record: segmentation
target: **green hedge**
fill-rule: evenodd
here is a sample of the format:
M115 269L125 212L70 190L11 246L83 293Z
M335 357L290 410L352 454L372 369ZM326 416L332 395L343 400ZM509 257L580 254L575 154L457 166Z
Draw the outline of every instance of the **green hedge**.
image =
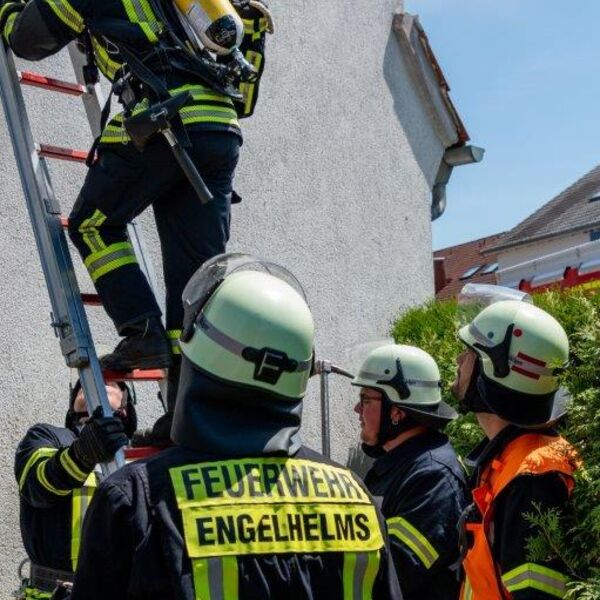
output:
M530 520L541 526L542 535L529 541L530 560L542 560L551 556L559 556L568 567L571 579L568 598L584 600L600 599L600 295L589 295L576 291L563 292L550 292L534 296L535 304L557 318L568 334L571 347L571 364L564 376L564 383L569 389L573 398L569 416L561 426L561 432L579 451L585 466L577 475L577 483L573 499L573 510L565 517L550 513L529 515ZM457 405L448 388L456 373L455 357L465 348L455 339L458 322L456 301L430 303L423 307L411 310L400 317L393 326L392 334L397 343L415 345L429 352L438 362L444 384L444 399L451 404ZM472 416L466 416L451 424L447 430L458 452L464 456L482 437L482 433Z

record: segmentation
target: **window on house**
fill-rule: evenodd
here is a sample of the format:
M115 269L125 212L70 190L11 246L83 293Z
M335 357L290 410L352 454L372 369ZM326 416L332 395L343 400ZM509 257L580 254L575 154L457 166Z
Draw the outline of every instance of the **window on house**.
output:
M481 274L491 274L497 271L499 266L498 262L494 262L484 266L483 271L482 269Z
M600 239L600 229L590 230L590 241L595 241Z
M471 277L480 269L482 265L476 265L476 266L469 268L460 278L461 280L470 278Z
M600 201L600 194L596 194L598 195L595 195L588 200L589 203L594 203L592 202Z

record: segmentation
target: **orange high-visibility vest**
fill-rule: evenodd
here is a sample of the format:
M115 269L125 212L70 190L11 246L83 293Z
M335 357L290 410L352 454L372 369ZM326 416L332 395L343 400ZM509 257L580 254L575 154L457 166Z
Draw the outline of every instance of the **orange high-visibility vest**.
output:
M494 516L494 500L503 489L516 477L527 474L540 475L551 472L560 473L570 495L574 486L573 474L579 463L576 453L572 446L563 438L532 433L520 436L508 444L497 458L493 460L480 477L479 486L473 490L474 501L483 517L481 523L467 523L466 527L473 537L473 545L466 554L463 564L466 574L461 591L461 600L509 600L513 597L503 584L499 567L494 561L488 536Z

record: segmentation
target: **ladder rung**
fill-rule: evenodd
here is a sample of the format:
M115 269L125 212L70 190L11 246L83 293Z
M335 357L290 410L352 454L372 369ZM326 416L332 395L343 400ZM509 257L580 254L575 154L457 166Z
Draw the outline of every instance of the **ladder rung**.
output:
M88 153L85 151L59 147L46 144L39 144L35 146L38 154L43 157L47 158L70 161L74 162L85 163Z
M103 374L105 381L158 381L165 378L165 371L161 369L144 370L140 369L137 369L130 372L125 372L104 370Z
M136 460L149 457L165 449L166 445L164 446L148 446L132 447L124 448L124 454L126 460Z
M98 294L88 293L82 293L81 298L84 305L93 306L101 306L102 302Z
M36 73L28 71L18 71L19 81L23 84L48 90L75 96L80 96L87 92L84 86L80 84L68 82L52 78Z

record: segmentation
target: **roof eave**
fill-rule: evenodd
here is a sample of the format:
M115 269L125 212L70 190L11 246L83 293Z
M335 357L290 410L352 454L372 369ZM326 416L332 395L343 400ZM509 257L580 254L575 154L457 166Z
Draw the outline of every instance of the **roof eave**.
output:
M446 148L463 145L471 139L449 94L450 88L430 45L428 38L417 16L404 12L397 12L393 20L393 30L408 61L409 69L434 125L435 130ZM438 86L430 85L418 56L417 52L421 52L430 69L429 75L433 76ZM448 130L448 120L452 125L452 135ZM433 91L434 86L438 93Z
M600 225L600 221L588 223L579 227L568 229L563 231L550 233L528 238L527 240L519 240L491 247L482 251L483 255L493 252L498 252L503 250L510 249L520 246L524 246L532 243L540 241L573 233L577 233Z

